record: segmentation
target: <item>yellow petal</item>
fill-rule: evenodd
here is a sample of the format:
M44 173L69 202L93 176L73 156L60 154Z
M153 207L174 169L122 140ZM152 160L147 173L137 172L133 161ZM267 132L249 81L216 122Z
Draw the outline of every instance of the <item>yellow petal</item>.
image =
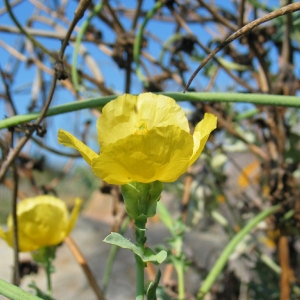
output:
M86 145L71 134L68 132L60 129L58 133L58 139L59 143L65 145L63 146L71 147L77 150L83 157L88 164L91 165L92 160L98 156L98 154L96 153Z
M2 228L0 226L0 238L4 239L5 241L6 239L6 235Z
M144 93L137 96L128 94L123 95L108 103L102 110L102 115L98 120L97 124L99 144L103 147L109 144L133 134L142 126L146 127L148 131L156 127L163 127L173 125L178 127L187 132L189 132L189 126L183 110L181 108L172 98L161 95L158 95L150 93Z
M137 113L139 117L139 120L146 120L148 124L150 130L155 127L163 127L172 125L178 127L182 130L189 132L189 127L187 119L184 112L174 99L163 95L158 95L151 93L145 93L137 95Z
M42 247L56 245L63 241L73 227L78 213L73 213L69 221L69 214L65 203L61 200L53 196L45 195L26 199L20 202L17 207L18 221L18 234L20 251L26 252L35 250ZM13 246L13 226L11 214L8 219L8 232L0 232L0 236L11 246ZM79 210L80 203L77 200L76 210Z
M173 126L166 126L168 127L156 128L149 131L145 134L138 134L127 137L105 147L97 159L93 159L92 168L95 174L107 182L113 184L123 184L135 181L145 183L156 181L169 182L175 181L181 175L186 171L193 151L193 139L191 135L177 127Z
M4 231L0 226L0 238L2 238L9 246L13 247L13 239L12 232L10 231Z
M215 115L208 113L204 114L204 119L199 122L195 128L193 135L194 143L193 155L191 156L190 165L192 165L198 158L203 150L211 132L216 128L217 124L217 118Z
M21 202L18 207L19 233L19 237L20 245L22 245L23 241L28 239L28 238L36 244L38 248L42 246L56 245L63 241L65 237L68 224L68 212L65 203L59 199L51 196L38 196L40 197L26 199Z
M22 238L22 243L20 243L20 238L19 241L19 250L23 252L26 252L35 250L38 248L36 244L36 243L32 242L30 237L26 238L27 239ZM13 247L13 232L12 227L9 231L5 232L1 229L0 237L11 247ZM20 234L19 235L20 237Z
M71 232L74 227L78 217L82 203L82 200L78 198L75 199L75 204L70 217L69 220L68 229L66 235L67 235Z

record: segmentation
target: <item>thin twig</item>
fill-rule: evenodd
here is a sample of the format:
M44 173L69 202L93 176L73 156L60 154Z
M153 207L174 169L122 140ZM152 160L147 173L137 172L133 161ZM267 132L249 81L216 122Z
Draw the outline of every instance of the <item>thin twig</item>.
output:
M241 2L239 6L239 11L238 26L240 28L244 25L244 21L245 5L245 0L241 0Z
M10 109L8 109L8 111L11 110L11 115L17 115L17 110L14 104L14 102L12 98L11 92L9 88L9 84L8 79L6 76L5 72L0 67L0 73L1 77L5 90L5 100L8 102Z
M212 8L211 5L209 5L202 0L198 0L199 4L204 7L211 13L215 20L219 21L219 22L232 30L237 30L238 27L230 22L224 17Z
M141 9L143 1L144 0L138 0L137 6L135 11L134 14L132 23L131 28L132 32L135 28L136 29L137 24L138 20L139 17L141 13Z
M228 44L253 30L256 27L261 24L283 15L294 12L298 10L300 10L300 2L298 2L283 7L272 12L247 24L228 37L214 50L205 58L198 68L194 71L185 87L183 92L186 92L192 82L198 73L216 54L227 46Z
M14 256L13 277L13 284L17 285L17 287L20 283L20 279L19 258L19 249L18 228L18 222L17 211L18 189L18 185L19 181L17 168L15 160L14 159L12 166L13 183L13 187L12 204L11 202L12 207L11 211L12 215L13 225L13 252ZM10 133L12 134L12 138L11 139L13 143L13 131Z
M31 140L39 146L44 149L54 154L66 157L73 158L79 158L83 157L77 152L71 153L69 153L57 150L50 146L45 144L40 140L31 136Z
M122 24L120 22L118 17L117 17L115 12L110 5L109 1L107 0L103 0L105 5L107 8L110 14L113 19L113 20L112 24L114 29L115 29L116 33L124 33L125 31Z
M0 182L2 181L8 169L19 153L23 147L28 141L35 130L42 122L46 115L53 97L54 93L56 87L57 79L65 79L64 68L62 61L63 61L64 52L68 44L68 40L71 35L72 31L76 24L82 17L86 8L90 2L89 0L81 0L76 11L75 10L74 18L70 27L67 32L66 36L59 51L57 62L55 67L55 71L52 80L51 85L47 99L45 104L41 112L31 128L27 131L25 137L21 138L15 148L11 150L6 160L2 164L0 170ZM9 10L9 3L6 4Z
M33 43L33 45L41 49L43 52L48 54L49 56L54 57L53 53L52 53L40 43L29 34L19 22L13 13L9 2L8 0L4 0L8 12L11 18L20 31L21 32Z
M67 238L66 236L65 242L75 258L82 269L86 277L98 300L105 300L103 293L98 285L96 280L87 262L82 253L75 242L72 238L73 237L68 236Z

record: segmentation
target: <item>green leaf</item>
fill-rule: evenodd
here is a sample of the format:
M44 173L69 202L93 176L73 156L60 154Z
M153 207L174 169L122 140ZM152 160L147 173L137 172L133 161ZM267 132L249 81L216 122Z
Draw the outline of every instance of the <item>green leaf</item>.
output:
M20 288L16 286L1 279L0 280L0 295L2 295L10 299L11 300L43 300L42 298L32 295L24 291Z
M147 296L147 300L155 300L157 299L156 295L156 291L158 286L161 275L161 271L159 269L158 271L155 278L154 282L151 282L148 287L146 294Z
M33 289L35 290L37 296L44 300L56 300L44 292L39 288L37 287L35 282L33 282L28 285L28 286Z
M140 257L143 262L151 262L160 264L165 260L167 256L167 252L165 250L161 250L160 252L156 254L149 248L145 248L144 250L137 246L133 243L120 234L115 232L111 232L104 240L104 242L121 247L122 248L131 250L134 254Z

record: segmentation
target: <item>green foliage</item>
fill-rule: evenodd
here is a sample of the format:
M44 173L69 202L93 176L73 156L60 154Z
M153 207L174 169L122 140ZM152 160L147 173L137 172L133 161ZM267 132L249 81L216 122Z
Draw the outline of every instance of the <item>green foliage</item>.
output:
M46 293L41 290L36 284L37 283L33 282L28 285L28 286L34 290L37 297L39 297L44 300L55 300L54 298L50 296Z
M278 284L279 280L279 276L273 272L270 272L270 269L264 264L260 262L259 261L255 267L255 268L257 272L257 278L249 283L249 293L253 299L266 299L275 300L279 299L280 295L280 290Z
M104 240L104 242L114 245L118 245L117 246L122 248L131 250L135 255L139 256L144 263L149 262L157 263L160 264L165 260L167 256L167 252L163 250L162 249L159 253L155 254L154 251L147 247L143 249L142 249L131 242L119 233L111 232Z
M37 297L39 296L32 295L26 292L17 286L16 286L1 279L0 280L0 295L6 296L7 297L11 300L43 300L43 298Z
M155 281L150 283L148 287L146 292L147 300L155 300L158 298L156 297L157 293L158 286L160 279L161 275L161 271L159 269L156 275L155 280Z
M160 199L161 193L164 185L160 182L156 181L157 182L147 183L147 184L135 182L123 185L121 187L122 194L124 198L125 206L127 212L130 218L136 221L140 219L141 220L146 219L155 215L157 203Z

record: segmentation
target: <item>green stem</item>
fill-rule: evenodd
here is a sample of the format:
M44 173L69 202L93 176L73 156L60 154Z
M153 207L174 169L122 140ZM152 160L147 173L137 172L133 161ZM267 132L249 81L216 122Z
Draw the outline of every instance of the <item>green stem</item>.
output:
M185 298L185 283L184 278L185 260L185 256L183 253L183 234L178 232L177 231L178 236L176 236L176 231L175 233L172 229L172 234L174 239L176 239L176 242L174 243L175 247L171 251L175 253L174 254L173 264L175 268L177 276L178 288L178 300L184 300Z
M136 300L143 300L144 298L144 272L145 264L142 260L138 255L135 255L136 281ZM137 246L144 250L145 247L146 237L145 232L146 234L146 226L147 218L142 218L144 219L135 220L135 233Z
M89 108L94 108L105 105L107 103L111 100L117 97L117 95L113 96L109 96L98 98L93 98L88 100L80 101L73 102L61 105L56 106L48 109L46 116L52 116L66 113ZM0 121L0 129L6 128L18 125L27 122L37 119L40 115L40 111L36 113L32 113L21 115L17 115Z
M1 279L0 280L0 295L2 295L10 299L11 300L42 300L42 298L32 295L24 291L20 288Z
M185 290L184 273L184 267L185 269L184 262L182 261L178 262L177 261L174 265L176 272L177 276L178 288L178 300L184 300L185 298Z
M135 259L136 277L136 300L143 300L144 298L144 269L145 265L144 263L139 256L135 255Z
M171 97L178 101L205 102L249 103L261 105L283 106L288 107L296 107L300 108L300 98L296 96L273 95L265 94L228 93L216 93L204 92L200 93L194 92L185 93L177 92L165 92L164 95ZM85 109L101 107L113 99L120 95L112 95L101 97L93 98L81 101L77 101L56 106L48 109L46 116L52 116ZM32 113L14 116L6 119L0 120L0 129L6 128L14 126L37 119L40 115L40 111L36 113Z
M103 284L102 289L104 294L106 292L111 275L112 268L115 258L116 255L119 248L120 247L116 245L112 245L107 261L105 271L103 280ZM119 233L123 235L127 229L129 225L129 221L130 221L128 217L127 217L123 220Z
M51 296L52 294L52 290L51 273L53 272L52 267L53 269L52 265L52 261L49 259L48 258L47 265L45 267L47 282L47 292L48 296Z
M140 66L140 61L139 59L141 48L143 37L144 30L148 22L157 11L157 10L163 6L163 1L157 1L155 5L152 9L148 11L138 32L135 39L133 49L133 58L136 65L136 73L138 77L142 82L145 86L146 84L146 80L141 71Z
M117 253L119 248L120 247L116 245L112 245L110 250L106 265L105 272L103 279L102 289L104 294L105 294L108 286L111 275L112 267Z
M93 10L90 16L83 23L76 38L76 40L73 54L72 63L71 69L72 81L77 92L79 91L79 82L77 68L77 61L80 45L82 41L84 35L93 17L101 11L104 5L104 1L102 1L102 2L96 5Z
M259 113L259 110L256 108L252 109L251 109L247 111L243 112L239 114L234 117L234 121L239 121L253 117Z
M208 275L205 279L197 294L197 299L201 300L210 289L230 257L233 252L235 248L251 230L257 226L258 224L269 216L275 213L280 210L281 206L277 205L269 208L261 212L255 217L239 232L238 232L225 248L210 271Z
M173 44L177 41L183 38L185 35L181 33L176 33L173 35L168 39L164 42L163 47L160 53L159 58L159 62L162 66L163 65L163 61L166 51L172 51L172 44Z

